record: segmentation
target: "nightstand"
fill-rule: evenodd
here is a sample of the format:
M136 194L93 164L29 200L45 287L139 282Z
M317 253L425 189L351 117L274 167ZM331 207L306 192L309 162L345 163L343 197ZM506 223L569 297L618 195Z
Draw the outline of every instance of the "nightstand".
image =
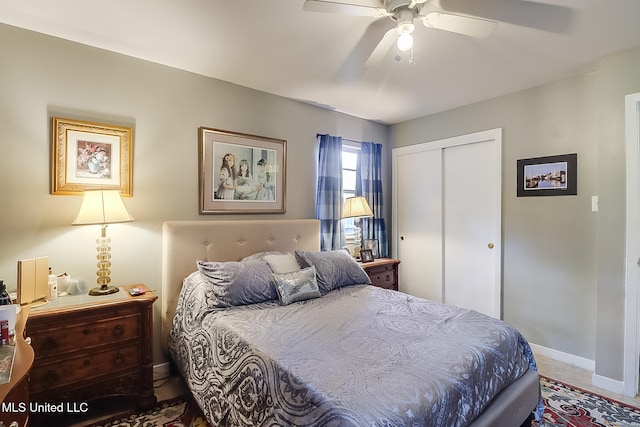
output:
M400 262L399 260L388 258L380 258L368 263L361 263L362 267L370 278L372 285L387 289L398 290L398 266Z
M105 397L125 396L132 399L140 409L151 409L156 403L153 387L152 342L153 314L152 307L157 297L152 291L136 297L129 296L128 289L132 287L147 288L142 284L121 287L120 292L103 296L76 295L59 297L42 306L31 309L26 327L26 334L30 339L36 357L30 375L30 400L38 402L89 402Z

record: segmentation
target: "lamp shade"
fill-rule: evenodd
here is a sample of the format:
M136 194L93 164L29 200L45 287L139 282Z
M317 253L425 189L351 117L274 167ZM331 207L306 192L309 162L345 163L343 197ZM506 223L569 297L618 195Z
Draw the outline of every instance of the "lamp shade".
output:
M119 190L88 190L83 192L83 200L79 212L71 225L109 224L114 223L130 222L134 220L127 210L122 198Z
M373 217L373 213L365 197L361 196L357 196L355 197L351 197L346 199L345 204L343 209L342 218L352 218Z

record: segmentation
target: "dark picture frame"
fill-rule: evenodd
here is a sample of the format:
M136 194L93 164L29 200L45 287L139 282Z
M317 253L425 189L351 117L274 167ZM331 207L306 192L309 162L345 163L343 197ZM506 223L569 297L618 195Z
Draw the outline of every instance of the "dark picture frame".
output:
M379 258L379 247L378 240L376 239L364 239L363 242L363 248L368 249L372 251L373 258L375 259Z
M372 250L368 249L364 249L360 251L360 256L362 264L363 263L373 262L374 260Z
M133 193L133 128L57 117L52 117L51 176L51 195L80 195L84 190L101 189L120 190L122 197L130 197Z
M546 196L560 196L577 195L577 153L522 159L517 160L517 197Z
M286 213L286 140L277 139L203 127L199 127L199 202L201 214L234 213Z

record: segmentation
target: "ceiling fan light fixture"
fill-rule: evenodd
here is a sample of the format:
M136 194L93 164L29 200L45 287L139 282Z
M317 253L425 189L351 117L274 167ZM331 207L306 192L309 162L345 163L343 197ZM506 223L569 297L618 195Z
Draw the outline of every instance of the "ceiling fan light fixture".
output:
M397 46L400 51L406 51L410 50L413 46L413 36L409 33L402 33L398 35Z
M397 46L400 51L406 51L410 50L413 46L413 37L411 33L416 29L412 21L404 21L398 23L397 29L398 37L397 42Z

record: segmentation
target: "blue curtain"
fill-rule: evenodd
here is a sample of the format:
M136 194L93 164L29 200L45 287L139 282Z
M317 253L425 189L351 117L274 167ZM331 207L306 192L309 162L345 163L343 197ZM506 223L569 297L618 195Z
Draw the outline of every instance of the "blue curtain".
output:
M356 194L364 196L372 209L374 216L373 218L366 218L361 220L362 235L364 239L377 239L379 244L379 253L381 257L388 257L388 247L386 226L384 217L382 181L382 145L370 142L362 142L360 154L357 165Z
M328 135L322 135L318 134L319 148L318 176L316 202L316 218L320 220L320 235L321 250L341 249L344 245L344 238L341 219L342 207L342 138Z

